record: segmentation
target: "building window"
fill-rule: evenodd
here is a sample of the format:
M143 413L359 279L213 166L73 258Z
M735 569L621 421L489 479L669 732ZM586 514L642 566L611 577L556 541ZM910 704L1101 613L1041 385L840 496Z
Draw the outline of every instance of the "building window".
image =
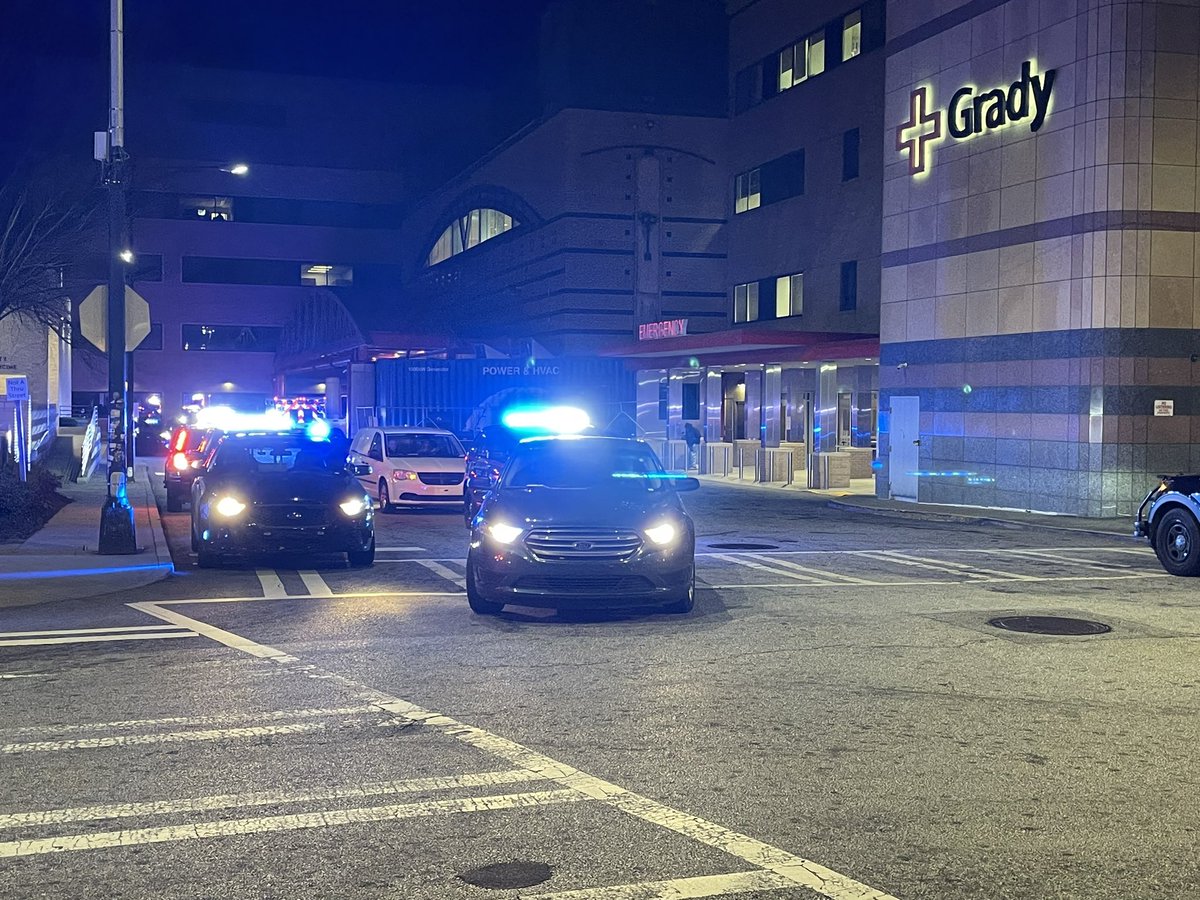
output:
M850 13L844 17L842 27L842 60L846 61L860 54L862 50L862 13L860 9Z
M858 177L859 173L860 139L859 129L855 128L843 133L843 168L842 181L848 181Z
M759 282L750 283L736 285L734 289L734 323L756 321L759 317Z
M506 232L520 224L509 215L496 209L474 209L452 222L442 233L427 256L426 266L434 266L481 243Z
M328 286L349 285L353 284L353 271L351 266L323 264L302 264L300 268L301 285L310 286Z
M841 283L839 307L839 311L854 311L857 307L857 261L848 261L841 264Z
M764 205L803 195L805 190L805 151L801 149L765 163L761 167L761 201Z
M295 261L240 258L185 257L182 261L182 279L184 283L200 283L299 286L300 268Z
M778 91L782 92L804 81L809 77L821 74L825 69L825 36L823 31L818 31L781 51L778 55Z
M761 203L761 176L760 169L756 168L748 172L737 175L735 181L735 213L743 213L759 207Z
M231 197L217 197L189 196L180 198L179 217L203 221L233 221L233 202Z
M776 291L775 318L783 318L802 315L803 310L803 273L779 276L775 283Z
M182 349L188 351L276 352L281 328L265 326L183 324L182 329Z

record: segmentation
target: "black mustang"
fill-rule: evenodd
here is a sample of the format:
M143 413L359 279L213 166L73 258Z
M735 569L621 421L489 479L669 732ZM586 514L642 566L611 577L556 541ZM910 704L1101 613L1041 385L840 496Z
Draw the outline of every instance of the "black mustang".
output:
M666 473L647 444L626 438L564 436L529 439L517 445L497 483L491 488L470 523L472 531L467 559L466 588L470 609L481 614L498 614L505 603L543 607L619 608L658 605L679 613L691 612L694 602L694 527L676 492L698 489L699 480Z
M238 433L224 436L207 467L195 480L192 487L191 541L201 567L211 566L225 555L284 552L321 553L346 553L351 566L371 566L375 555L374 519L370 499L353 475L358 474L346 462L345 446L335 442L315 440L302 431L275 433Z

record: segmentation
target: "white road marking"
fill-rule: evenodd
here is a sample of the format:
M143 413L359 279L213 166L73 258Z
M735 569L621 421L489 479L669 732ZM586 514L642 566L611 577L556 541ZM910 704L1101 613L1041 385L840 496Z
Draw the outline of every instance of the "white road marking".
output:
M924 562L918 561L914 558L893 556L886 554L882 551L859 551L857 555L865 558L888 563L899 566L908 567L954 575L967 577L982 581L989 580L987 576L979 572L969 571L964 572L962 568L949 566L936 562ZM947 582L937 582L943 585Z
M284 664L292 672L327 683L337 683L365 702L376 705L393 715L439 730L444 734L563 786L572 800L582 794L642 820L664 827L806 887L832 900L897 900L893 897L821 865L726 828L659 803L557 761L510 740L394 697L315 665L303 664L281 651L245 640L215 628L216 632L257 648L254 655ZM107 846L213 835L209 830L238 823L214 823L113 834ZM25 843L46 847L40 851L90 848L102 834ZM153 616L170 617L169 621L192 623L192 629L205 634L205 624L169 610L157 609L153 603L130 604ZM335 812L315 814L316 823L299 827L317 827L341 823ZM75 847L71 841L86 840L82 847ZM285 821L304 817L279 817ZM4 855L4 845L0 844L0 856ZM233 833L253 833L240 829Z
M764 565L750 559L745 559L731 555L719 554L713 554L713 557L734 565L741 566L769 573L778 576L783 575L795 579L788 586L821 584L825 585L838 584L831 581L817 578L811 575L805 575L798 572L791 572L778 568Z
M264 598L273 599L286 597L288 596L281 580L276 572L272 570L258 569L256 574L262 586Z
M159 630L175 630L177 626L169 625L138 625L136 626L119 626L108 628L66 629L8 632L0 632L0 639L40 636L58 636L88 634L104 634L120 632L143 632Z
M562 789L530 793L440 800L417 803L350 809L339 809L300 814L195 823L155 828L71 835L43 839L0 842L0 859L57 852L90 850L164 842L341 826L437 815L508 809L581 801L589 799L575 790Z
M430 777L338 787L312 792L264 791L180 799L78 807L18 813L0 814L0 829L34 825L44 825L134 817L213 811L224 809L350 799L406 793L416 793L502 785L541 780L540 775L526 770L511 770L442 777Z
M125 735L86 738L58 741L43 741L12 743L0 745L0 754L12 754L32 752L52 752L165 743L232 740L289 734L300 734L325 730L327 725L318 722L267 726Z
M302 581L309 592L309 595L315 597L327 597L332 596L332 590L319 573L312 571L301 571L299 574Z
M300 661L289 655L241 637L234 634L171 611L159 608L153 602L140 602L127 605L165 621L191 628L199 634L231 647L261 658L268 658L281 663L292 663Z
M1106 562L1095 560L1083 560L1065 555L1060 552L1031 550L1008 550L1007 554L1024 559L1036 560L1045 563L1059 563L1069 565L1100 569L1112 568L1133 569L1133 565L1124 563Z
M82 635L59 637L36 638L0 641L0 649L8 647L39 646L102 642L125 641L135 641L198 637L197 633L190 631L176 631L174 632L135 633L126 633L107 635Z
M436 574L450 581L455 584L460 588L465 589L465 583L463 577L451 569L439 562L434 560L420 559L422 560L413 560Z
M948 568L952 571L958 571L970 577L981 574L1000 577L1017 581L1037 580L1038 576L1025 575L944 560L931 559L926 557L900 553L896 551L881 551L880 556L929 565L940 565Z
M770 871L757 870L720 875L702 876L632 884L580 889L533 895L522 895L525 900L681 900L758 891L776 890L797 887L794 880Z
M370 705L334 708L311 708L291 710L238 713L191 717L175 717L90 723L26 726L0 731L1 735L58 735L91 731L180 726L212 726L242 723L325 717L329 718L368 714L379 711Z
M426 548L418 546L399 546L395 547L377 547L375 552L396 552L419 551L424 551Z
M0 679L15 679L24 678L45 677L49 677L49 673L23 673L19 674L0 674Z
M844 574L806 567L794 562L780 558L772 558L762 554L752 554L756 559L792 570L804 572L827 581L840 581L850 583L866 585L879 585L880 582Z

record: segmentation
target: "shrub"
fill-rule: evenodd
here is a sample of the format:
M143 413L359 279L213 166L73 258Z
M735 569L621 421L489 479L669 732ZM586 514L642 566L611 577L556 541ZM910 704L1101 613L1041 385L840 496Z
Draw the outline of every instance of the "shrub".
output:
M56 493L62 482L56 474L43 466L35 464L31 467L26 482L21 482L14 467L0 466L0 540L17 540L26 538L35 532L69 500Z

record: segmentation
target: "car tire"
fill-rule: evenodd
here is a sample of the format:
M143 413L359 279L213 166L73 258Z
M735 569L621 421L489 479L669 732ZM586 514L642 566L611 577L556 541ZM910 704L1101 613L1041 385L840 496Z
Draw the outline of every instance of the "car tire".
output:
M197 563L199 568L215 568L220 562L220 557L213 551L201 545L197 551Z
M479 615L497 615L502 611L504 604L486 600L479 591L475 576L475 566L468 560L466 578L466 592L469 606L473 612Z
M376 546L375 540L373 537L370 546L366 551L351 551L347 552L348 564L353 568L364 568L372 566L375 558Z
M166 504L168 512L182 512L184 501L178 492L174 492L169 489L167 491L167 500Z
M687 588L682 597L665 605L664 610L669 613L680 614L686 614L692 612L694 608L695 596L695 566L693 562L689 575Z
M380 479L378 487L378 498L379 510L382 512L390 512L393 508L390 499L390 492L386 480Z
M1163 568L1170 574L1185 577L1192 577L1200 575L1200 525L1191 513L1183 509L1169 509L1163 516L1156 529L1155 548Z

